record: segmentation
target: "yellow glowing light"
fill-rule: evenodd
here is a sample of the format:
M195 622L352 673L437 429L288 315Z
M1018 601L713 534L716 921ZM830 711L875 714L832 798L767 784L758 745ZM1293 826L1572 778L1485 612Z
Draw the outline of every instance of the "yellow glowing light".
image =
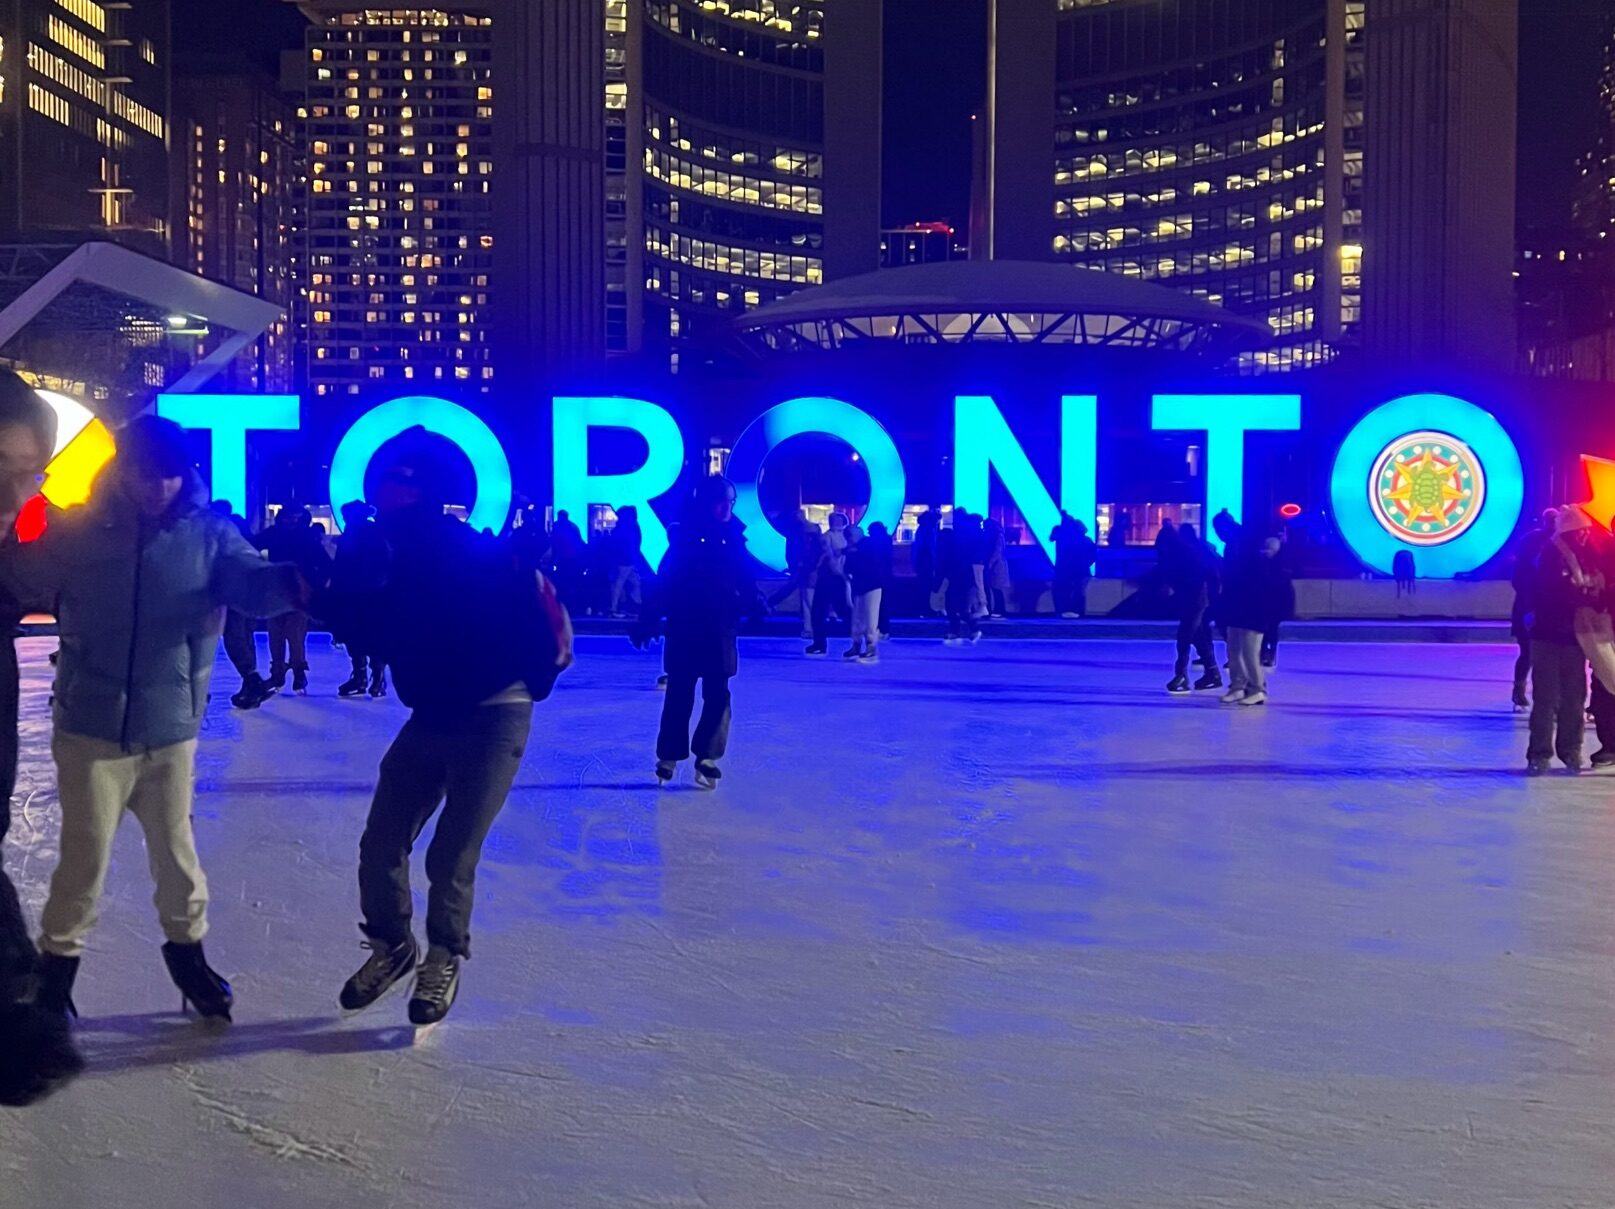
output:
M92 419L48 465L41 492L52 505L58 508L68 508L88 502L95 478L114 455L115 445L112 433L100 419Z

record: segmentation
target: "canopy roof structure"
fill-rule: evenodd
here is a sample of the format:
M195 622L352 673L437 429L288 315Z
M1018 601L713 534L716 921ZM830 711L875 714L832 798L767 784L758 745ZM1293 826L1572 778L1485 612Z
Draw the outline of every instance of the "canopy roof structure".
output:
M37 320L38 330L85 339L99 335L139 336L144 330L159 336L164 333L227 330L183 376L165 388L174 393L194 392L285 314L279 306L127 248L105 242L93 241L75 245L23 243L0 245L0 351Z
M888 269L807 289L750 312L735 321L735 333L748 349L761 354L840 349L877 342L926 345L1004 344L1159 350L1196 354L1216 361L1269 342L1273 334L1262 320L1235 314L1203 299L1149 282L1074 266L1026 261L955 261Z

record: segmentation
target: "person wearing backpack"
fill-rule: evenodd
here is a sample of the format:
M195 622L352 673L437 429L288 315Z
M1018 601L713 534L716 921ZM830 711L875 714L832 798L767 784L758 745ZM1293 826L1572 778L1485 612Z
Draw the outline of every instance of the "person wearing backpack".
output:
M394 692L412 712L385 756L360 845L359 892L369 958L341 989L340 1006L351 1011L368 1007L419 966L407 1014L414 1025L430 1025L445 1018L458 994L462 961L470 957L474 883L484 841L507 800L525 752L535 702L547 698L559 673L571 662L570 627L548 584L505 543L444 513L453 453L444 440L417 426L381 446L372 463L378 535L387 546L381 571L368 584L350 583L321 602L322 613L392 669ZM427 951L423 961L413 929L409 861L415 842L435 813L439 817L427 852ZM477 642L449 642L442 626L469 601L475 602Z

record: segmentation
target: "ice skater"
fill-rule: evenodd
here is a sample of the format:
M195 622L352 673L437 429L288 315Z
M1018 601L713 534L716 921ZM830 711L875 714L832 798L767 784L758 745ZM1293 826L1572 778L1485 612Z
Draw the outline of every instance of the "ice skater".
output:
M43 913L38 1004L57 1015L70 1011L72 990L109 867L114 834L125 813L134 815L145 832L168 971L186 1002L206 1017L230 1018L232 988L207 964L202 945L208 926L208 890L192 831L195 750L219 642L221 606L271 618L306 604L307 590L294 566L266 563L228 522L209 512L181 429L169 421L143 415L118 433L116 457L98 481L90 503L54 524L39 541L0 551L0 583L21 602L53 609L59 622L60 654L54 690L54 738L61 816L60 856Z
M698 482L683 520L672 528L669 547L650 599L632 636L635 645L643 649L660 631L665 638L664 667L668 678L657 742L656 778L662 786L672 782L679 764L694 755L696 785L715 790L723 774L719 762L725 756L732 717L731 681L738 671L738 634L743 618L762 606L751 571L744 526L734 515L735 488L725 477L709 477ZM698 685L703 709L692 740L690 727Z
M1229 664L1229 690L1220 698L1223 705L1260 706L1267 703L1266 668L1261 657L1263 637L1281 614L1285 603L1287 581L1278 562L1280 539L1271 536L1259 542L1243 532L1225 548L1223 589L1219 603L1221 619L1226 627Z
M1571 505L1558 511L1552 538L1541 547L1530 584L1532 685L1527 770L1533 776L1547 773L1555 755L1571 775L1581 771L1588 696L1587 661L1577 636L1577 610L1601 605L1607 589L1610 556L1608 535L1600 533L1583 507Z
M571 663L570 626L553 590L511 547L444 513L455 450L418 426L384 444L373 460L379 533L389 552L382 577L365 585L349 581L322 602L324 613L392 667L396 694L412 712L382 760L377 786L359 848L359 898L370 956L340 991L341 1006L350 1011L365 1008L418 968L407 1015L414 1025L431 1025L445 1018L458 996L462 961L471 957L471 923L475 878L484 842L507 799L525 753L535 702L547 698L560 672ZM428 950L422 962L413 926L409 865L412 850L434 813L439 816L426 856ZM476 639L450 642L444 627L470 604L475 610Z
M362 501L352 501L342 506L344 528L331 569L331 591L336 598L344 598L370 584L381 582L385 577L388 554L386 544L374 519L374 509ZM365 637L368 627L361 622L354 633L337 632L334 637L346 647L351 663L350 678L338 687L338 696L345 699L367 695L374 700L387 696L386 664L380 654L368 648Z
M258 544L270 562L295 565L311 584L322 588L329 578L331 561L325 550L321 536L306 508L289 506L281 509L272 525L260 533ZM309 614L300 608L270 619L268 628L271 659L269 683L277 691L285 691L288 670L292 678L291 688L294 693L306 695L309 690L306 644L310 623Z
M1223 681L1217 666L1209 620L1216 582L1215 556L1199 536L1192 525L1179 525L1170 541L1158 547L1163 570L1173 598L1178 621L1175 669L1166 691L1175 695L1184 695L1193 691L1221 688ZM1206 669L1203 675L1191 685L1188 676L1191 648Z
M242 681L240 688L231 698L232 706L242 710L253 710L260 707L278 691L258 671L256 632L257 619L248 617L236 610L227 610L224 624L223 643L226 654ZM251 529L245 519L236 514L228 501L214 500L211 506L214 514L229 522L246 541L252 541Z
M1532 585L1535 579L1538 559L1553 535L1557 508L1547 508L1543 512L1537 525L1522 537L1516 550L1512 581L1514 599L1511 610L1511 635L1516 640L1518 652L1514 668L1512 703L1516 712L1529 711L1530 703L1527 688L1532 668L1531 645Z
M961 533L957 523L962 513L955 511L955 526L941 531L939 539L939 558L944 578L944 598L947 623L944 645L957 646L980 641L982 633L975 607L976 589L971 541L967 533ZM962 514L968 531L969 514Z
M1079 619L1087 616L1087 592L1099 548L1089 535L1086 524L1061 511L1061 521L1051 533L1051 541L1055 547L1054 607L1057 614L1064 619Z
M884 599L891 586L893 551L890 534L882 522L871 524L869 533L851 546L846 563L852 594L851 644L844 654L844 659L870 663L879 662L879 646L882 636L880 621Z
M804 653L811 657L822 657L828 653L829 618L832 612L842 617L850 615L850 594L845 572L845 564L849 541L850 520L844 514L834 513L829 520L829 528L822 538L815 572L812 614L812 641Z
M64 1014L46 1010L34 1002L37 958L17 893L0 860L0 1040L0 1106L21 1107L43 1098L82 1071L84 1063L74 1044ZM34 495L55 441L55 413L16 375L0 371L0 522L8 542L15 542L15 521L24 503ZM10 822L10 807L18 764L19 675L13 635L23 610L10 598L0 598L0 623L6 636L0 647L0 858Z

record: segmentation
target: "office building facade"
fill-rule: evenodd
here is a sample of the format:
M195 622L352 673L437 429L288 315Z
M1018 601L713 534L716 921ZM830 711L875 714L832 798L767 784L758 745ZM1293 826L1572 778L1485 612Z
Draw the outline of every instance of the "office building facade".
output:
M143 252L167 256L171 234L169 161L170 49L168 0L121 0L116 4L85 0L13 0L0 10L0 160L6 167L0 183L0 238L80 240L94 238L124 243Z
M431 7L379 9L337 0L313 0L300 6L312 22L306 36L303 85L309 195L305 235L307 274L307 387L314 396L376 396L437 391L468 398L492 393L495 375L489 314L494 260L494 10L485 5L437 4Z
M643 352L676 368L683 349L710 336L737 315L811 285L871 270L878 266L882 17L876 0L639 0L613 5L608 1L608 329L615 352Z
M174 242L174 261L182 267L276 304L287 312L214 383L216 387L233 391L283 393L294 390L297 380L293 321L298 303L302 197L307 186L300 125L295 107L270 79L234 65L191 66L174 80L174 212L180 219Z
M979 153L972 254L1058 259L1177 287L1268 322L1273 343L1244 357L1249 370L1305 369L1353 348L1402 357L1497 358L1513 347L1507 298L1513 242L1514 0L993 0L984 150ZM1053 109L1022 71L1053 80ZM1052 197L1044 152L1053 147Z

